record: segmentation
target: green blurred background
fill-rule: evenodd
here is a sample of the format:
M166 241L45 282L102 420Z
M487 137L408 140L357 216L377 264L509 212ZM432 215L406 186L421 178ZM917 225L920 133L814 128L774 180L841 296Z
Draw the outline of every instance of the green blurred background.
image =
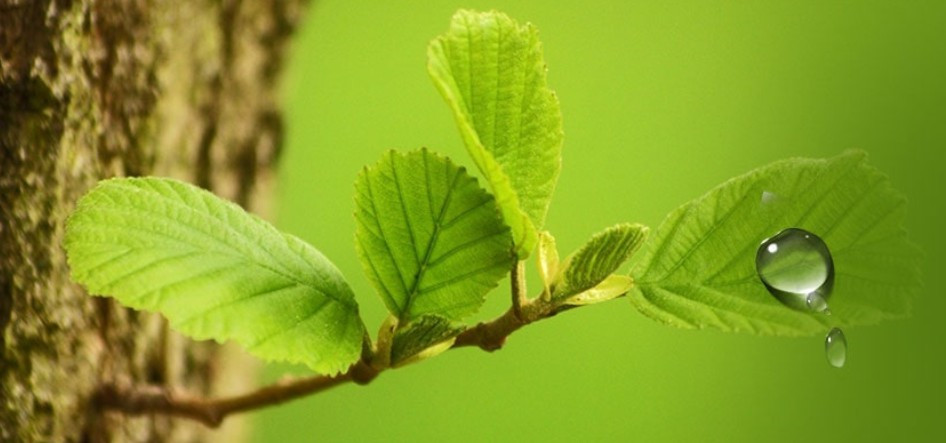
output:
M909 198L908 228L927 253L925 288L911 319L846 331L850 347L847 366L839 371L825 363L822 337L787 339L672 329L647 320L623 299L574 311L531 326L511 336L505 349L492 355L466 348L381 376L367 388L350 385L255 414L257 442L353 441L608 440L847 441L944 440L946 349L946 303L937 280L943 274L946 169L946 2L702 1L481 2L317 0L294 45L286 86L289 138L281 172L277 225L317 246L341 268L353 285L370 330L375 331L384 315L383 305L364 277L353 248L352 183L361 166L375 162L385 150L428 146L472 168L449 112L425 72L427 42L444 31L457 8L498 9L539 27L550 71L549 82L561 98L566 132L564 166L547 222L564 254L579 246L593 232L622 220L657 225L670 210L733 176L775 160L793 156L831 156L850 148L862 148ZM504 281L475 320L496 316L509 304ZM302 368L268 365L264 377L270 381L287 372L306 373Z

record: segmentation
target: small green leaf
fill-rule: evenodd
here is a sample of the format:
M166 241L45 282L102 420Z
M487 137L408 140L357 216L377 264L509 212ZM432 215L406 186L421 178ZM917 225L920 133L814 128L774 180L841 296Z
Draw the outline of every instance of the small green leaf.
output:
M905 200L879 171L868 165L862 152L850 152L828 160L798 159L780 161L731 180L671 213L659 228L634 274L636 283L629 298L640 311L664 323L687 328L712 327L727 331L743 331L760 334L793 336L825 333L828 327L875 323L887 319L908 315L912 296L918 291L920 254L902 228ZM755 252L763 240L788 227L802 228L823 238L834 259L835 279L833 292L828 301L832 316L787 308L770 295L756 274Z
M282 233L268 223L197 187L170 179L150 178L128 178L102 181L80 200L67 225L65 245L73 277L93 294L110 296L133 308L160 312L169 320L173 328L195 339L234 340L262 359L304 363L317 372L331 374L345 369L360 357L364 329L353 294L339 270L319 252L296 237Z
M537 266L544 288L542 296L547 299L551 298L551 291L554 284L554 280L558 274L559 262L559 257L554 236L547 231L539 232L537 252Z
M600 303L614 299L627 293L633 285L633 280L628 276L614 274L609 276L603 281L594 287L566 299L562 304L580 306Z
M559 268L559 275L555 282L552 298L560 300L590 289L602 282L622 265L641 245L646 237L648 229L642 225L623 223L609 228L595 235L583 246L568 258Z
M475 179L447 159L423 149L405 154L390 152L376 165L365 169L356 180L356 231L357 249L366 272L390 311L404 323L428 313L456 320L477 310L484 301L485 294L495 287L514 262L512 239L492 196L479 187Z
M412 322L405 327L398 329L394 337L391 352L391 366L400 366L434 356L450 348L454 338L462 332L465 328L453 324L450 320L437 316L425 315Z
M546 70L537 31L531 24L520 25L504 14L496 12L479 13L462 9L454 15L448 32L434 40L428 48L428 70L436 86L451 108L470 155L487 180L511 229L520 259L526 258L534 247L538 230L542 227L561 167L561 149L563 141L562 122L558 99L547 86Z

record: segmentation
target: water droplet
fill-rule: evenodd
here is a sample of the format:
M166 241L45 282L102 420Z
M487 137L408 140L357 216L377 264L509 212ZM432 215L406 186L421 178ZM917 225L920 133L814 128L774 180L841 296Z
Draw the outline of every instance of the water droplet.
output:
M843 367L846 361L847 343L845 336L842 330L838 328L832 328L828 333L825 339L825 354L828 361L832 366L839 368Z
M816 292L808 294L806 301L807 307L811 310L815 312L823 313L826 315L830 315L831 313L827 303L823 297Z
M772 192L767 191L763 191L761 195L761 204L765 205L775 203L779 199L778 195Z
M827 303L834 285L834 267L830 252L823 240L813 233L797 228L788 228L763 241L757 251L756 264L758 275L769 291L781 302L790 307L801 310L813 309L809 303L811 298L813 305L824 309L814 309L818 313L827 309Z

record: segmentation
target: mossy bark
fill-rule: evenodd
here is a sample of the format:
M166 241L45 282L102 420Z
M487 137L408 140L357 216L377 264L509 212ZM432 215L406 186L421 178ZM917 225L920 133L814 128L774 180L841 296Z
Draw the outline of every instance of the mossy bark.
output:
M274 165L279 156L283 131L276 90L287 44L300 15L304 0L0 0L0 350L0 441L194 441L204 439L233 441L241 426L236 419L212 438L199 425L162 417L128 418L117 413L101 413L91 401L99 382L156 383L209 394L244 391L252 381L252 365L227 363L243 357L223 346L191 342L169 331L160 316L126 310L106 298L92 298L71 281L61 245L64 223L76 200L99 179L119 175L150 175L169 176L193 182L265 216Z

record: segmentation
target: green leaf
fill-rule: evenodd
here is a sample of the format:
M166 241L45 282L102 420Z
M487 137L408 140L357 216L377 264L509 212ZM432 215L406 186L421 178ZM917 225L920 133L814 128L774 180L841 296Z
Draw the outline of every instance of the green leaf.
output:
M440 315L449 319L458 319L477 310L483 302L485 296L511 268L514 261L512 239L492 196L479 187L475 179L447 159L424 149L403 154L390 151L378 164L363 171L356 181L356 231L357 249L366 272L389 309L404 323L426 314Z
M563 304L578 306L583 305L587 305L600 303L614 299L627 293L633 285L633 281L629 276L621 275L610 275L600 283L594 287L577 294L564 300Z
M412 322L405 327L398 329L394 336L391 352L391 366L401 366L434 356L449 349L452 345L455 337L465 329L454 324L449 320L439 316L425 315Z
M581 248L565 260L563 264L559 266L559 275L555 282L552 299L563 299L595 287L620 267L641 245L646 237L648 229L642 225L625 223L616 225L596 234Z
M451 108L468 151L488 182L512 231L520 260L526 258L535 245L538 230L542 227L561 167L561 149L563 141L562 122L558 99L547 86L546 67L536 29L530 24L520 25L504 14L496 12L479 13L462 9L454 15L448 32L434 40L428 48L428 70L436 86Z
M659 228L634 273L636 284L629 297L640 311L664 323L687 328L711 327L723 330L787 336L822 334L831 326L868 324L908 315L912 298L918 290L920 254L902 228L905 200L882 173L867 164L865 153L849 152L829 160L795 159L778 162L731 180L671 213ZM829 299L831 316L786 307L770 295L756 274L755 252L763 240L788 227L802 228L823 238L832 254L835 270L834 290Z
M161 312L175 329L195 339L234 340L262 359L304 363L317 372L331 374L345 369L360 357L364 330L352 292L339 270L318 251L294 236L281 233L267 222L208 192L179 181L157 178L127 178L102 181L80 200L66 227L65 246L74 279L94 294L112 296L128 307Z

